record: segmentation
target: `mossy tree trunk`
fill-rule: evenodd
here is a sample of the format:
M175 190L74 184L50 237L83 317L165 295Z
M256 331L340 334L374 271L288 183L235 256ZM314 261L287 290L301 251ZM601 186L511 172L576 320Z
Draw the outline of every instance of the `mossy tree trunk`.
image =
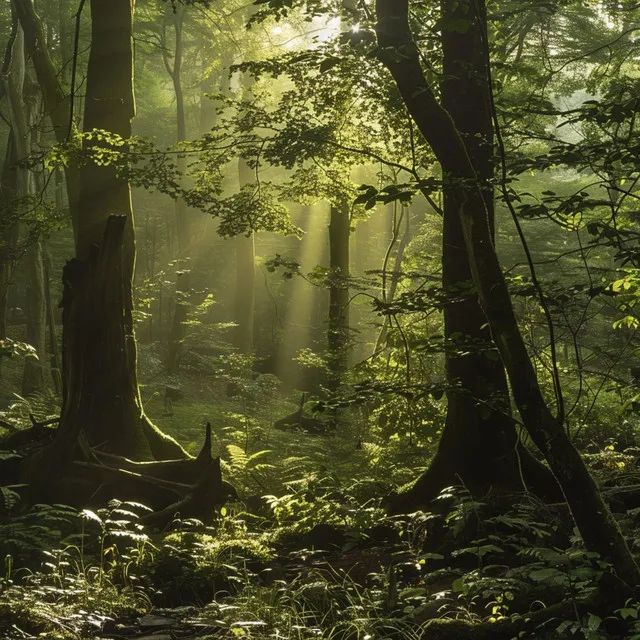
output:
M620 579L634 590L640 583L640 570L584 462L566 432L562 414L554 416L544 400L534 367L521 334L493 241L487 208L477 203L484 203L487 186L479 173L452 116L438 100L422 69L418 47L413 40L409 22L409 0L376 0L377 22L376 28L381 60L391 74L410 114L440 162L443 172L451 177L449 189L461 223L473 281L479 300L508 375L514 400L528 433L544 455L561 487L574 519L587 548L609 562ZM482 47L487 52L485 6L482 0L456 2L459 11L465 11L464 18L470 25L475 19L480 19L483 35ZM483 103L475 105L477 109L490 109L490 105ZM445 0L442 7L447 12L449 3Z
M132 316L132 283L135 255L133 216L129 184L117 176L114 168L89 161L80 168L79 216L76 227L76 259L67 264L64 274L65 294L63 304L63 403L60 432L63 439L84 430L90 444L99 446L110 452L140 459L179 457L185 453L178 444L157 430L143 412L137 380L137 353ZM102 129L126 139L131 136L131 122L134 115L133 72L133 0L91 0L92 40L87 72L84 124L85 131ZM99 151L99 143L87 139L84 144L88 153Z

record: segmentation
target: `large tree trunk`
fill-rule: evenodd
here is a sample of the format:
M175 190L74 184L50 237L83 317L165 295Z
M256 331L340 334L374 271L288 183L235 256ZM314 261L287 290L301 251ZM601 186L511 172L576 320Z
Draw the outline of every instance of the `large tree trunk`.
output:
M457 194L465 187L455 175L443 171L444 210L442 259L443 265L443 288L449 299L444 308L447 382L449 386L446 422L437 453L429 468L408 494L403 495L403 507L428 504L444 487L460 482L472 491L484 492L493 485L518 490L530 490L544 497L558 496L559 489L550 472L520 444L511 411L506 375L473 285L470 265L458 211ZM482 39L482 27L477 16L467 14L468 4L443 3L443 25L456 20L468 20L469 26L464 33L445 29L442 34L443 80L441 87L442 104L453 120L483 187L482 198L470 197L467 206L486 219L492 242L494 235L494 196L491 184L494 174L493 147L493 126L490 101L487 62Z
M438 101L422 70L418 49L412 38L409 22L409 0L376 0L378 23L376 27L381 59L392 75L410 114L441 164L443 172L458 180L449 183L450 195L454 200L462 227L474 284L483 310L509 377L514 399L526 428L532 439L544 454L561 487L586 547L611 563L619 578L634 589L640 583L640 571L616 522L613 518L583 460L569 438L561 415L554 417L544 400L533 365L520 332L503 273L497 257L486 207L478 207L478 202L484 202L487 186L480 177L451 115ZM467 21L480 17L483 35L486 39L486 19L484 1L456 3L465 12ZM477 104L478 110L491 108L486 104ZM482 45L486 52L487 43L483 40Z
M65 293L63 320L63 405L60 429L62 433L77 433L79 428L85 429L89 444L100 445L111 452L141 459L179 457L185 453L177 443L160 432L150 423L142 408L137 381L137 352L132 319L132 280L135 256L131 195L128 183L118 178L114 167L102 166L90 161L81 167L80 215L76 229L76 259L68 263L64 273ZM103 129L127 139L131 133L131 121L134 115L133 77L132 0L91 0L92 42L88 65L84 120L84 130ZM85 141L87 151L99 143Z

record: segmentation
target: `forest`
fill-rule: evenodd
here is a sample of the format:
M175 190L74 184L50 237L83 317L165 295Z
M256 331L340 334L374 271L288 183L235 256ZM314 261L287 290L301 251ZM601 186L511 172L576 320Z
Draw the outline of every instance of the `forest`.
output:
M402 640L640 639L640 121L640 2L621 0L0 0L0 640L175 640L179 639Z

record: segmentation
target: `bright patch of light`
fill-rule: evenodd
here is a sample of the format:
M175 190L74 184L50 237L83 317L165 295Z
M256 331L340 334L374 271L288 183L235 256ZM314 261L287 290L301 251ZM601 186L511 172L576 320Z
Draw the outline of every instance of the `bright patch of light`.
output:
M550 49L549 53L551 56L555 56L558 55L558 50L554 48Z
M606 22L606 26L610 29L612 29L615 25L613 21L609 20Z
M352 26L351 29L352 32L356 33L360 31L360 25L358 24L356 24Z
M322 41L326 41L331 39L339 33L340 29L341 21L340 17L334 17L325 23L325 26L319 31L318 35L318 39Z
M278 26L277 26L272 29L271 33L275 35L279 35L283 32L282 27Z

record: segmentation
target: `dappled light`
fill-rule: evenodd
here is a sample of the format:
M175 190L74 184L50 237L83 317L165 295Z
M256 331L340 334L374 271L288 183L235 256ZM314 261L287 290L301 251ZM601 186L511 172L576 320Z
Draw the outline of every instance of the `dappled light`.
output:
M0 1L0 561L0 640L247 639L411 640L640 639L640 239L639 4L632 1L440 0L4 0Z

